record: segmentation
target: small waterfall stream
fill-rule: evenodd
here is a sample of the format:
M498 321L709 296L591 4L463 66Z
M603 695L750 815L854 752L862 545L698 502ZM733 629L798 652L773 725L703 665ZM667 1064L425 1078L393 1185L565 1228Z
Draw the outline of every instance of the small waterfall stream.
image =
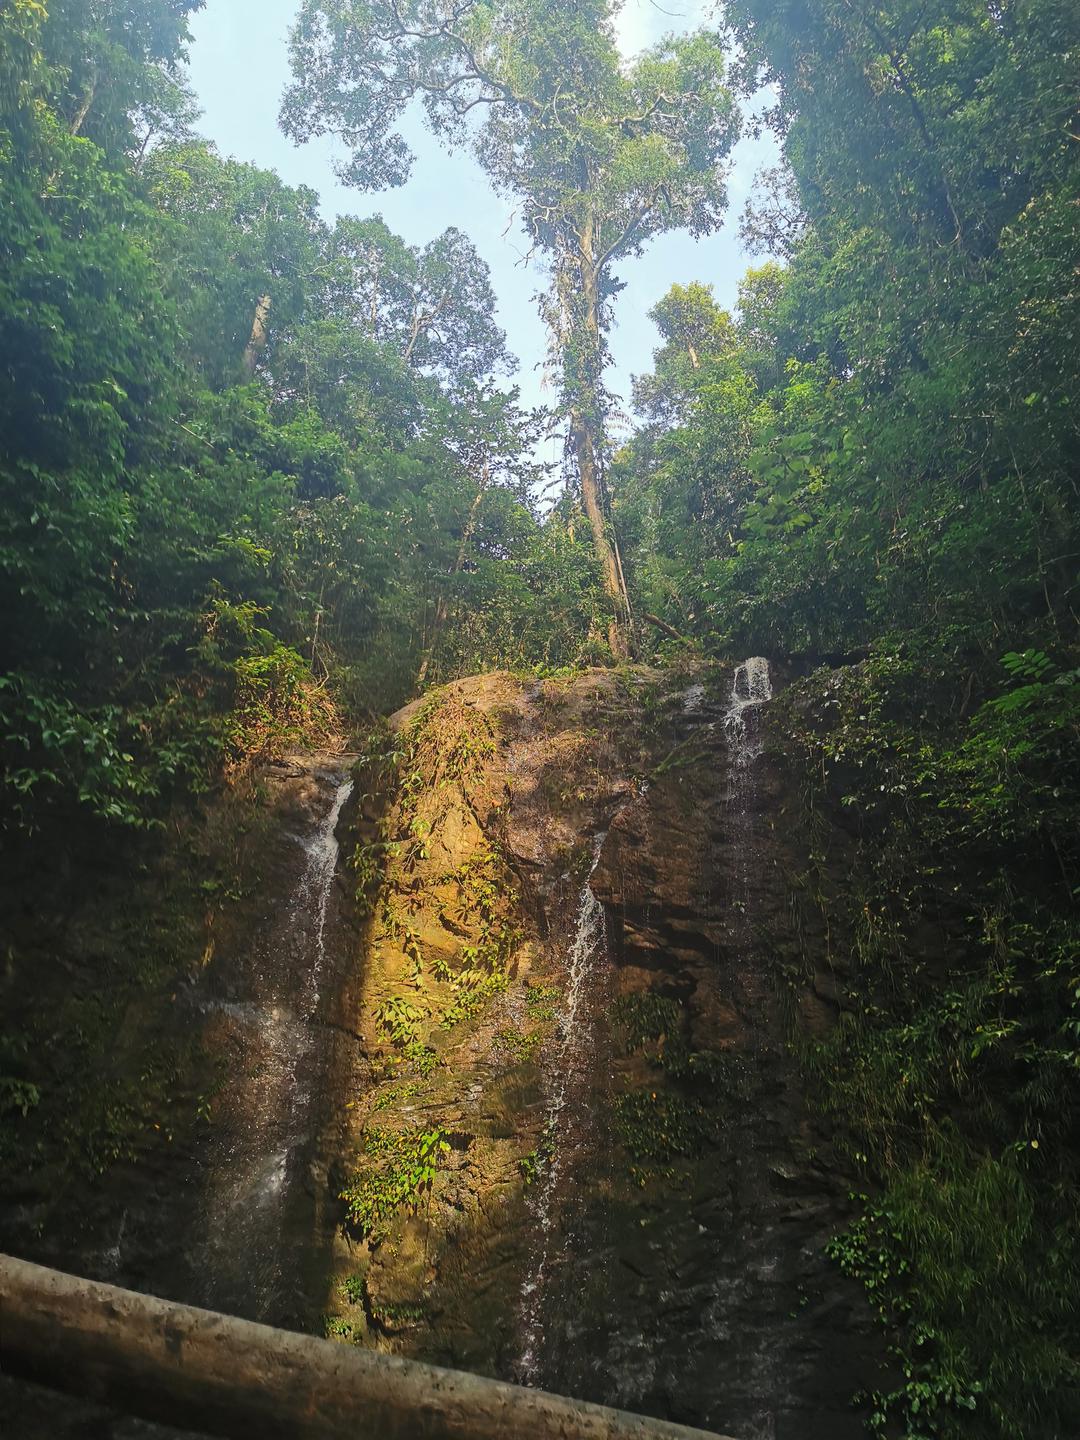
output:
M546 1280L566 1237L561 1232L559 1213L562 1187L576 1150L584 1143L585 1116L577 1113L588 1100L587 1076L591 1058L592 1028L589 1022L598 974L608 956L604 909L590 886L607 832L594 837L591 864L579 896L575 925L567 956L567 987L559 1022L559 1034L546 1067L547 1104L542 1169L530 1196L529 1208L533 1218L534 1242L526 1277L522 1287L520 1315L521 1347L515 1377L523 1384L541 1383L541 1349L543 1341Z
M737 963L744 1005L766 1007L770 983L761 964L755 962L764 917L758 912L760 868L768 851L756 764L765 746L756 711L773 697L769 663L764 657L751 657L736 667L724 723L732 758L725 807L730 838L730 876L726 927ZM751 1402L741 1424L748 1440L775 1440L777 1429L776 1409L784 1389L784 1354L770 1328L754 1332L744 1329L740 1350L741 1382ZM738 1284L745 1294L766 1296L776 1288L784 1260L776 1237L765 1231L742 1237L742 1275ZM738 1289L720 1286L706 1320L718 1337L731 1337L733 1307L741 1303ZM768 1062L771 1042L763 1030L748 1029L750 1046L745 1058L753 1074L761 1077Z
M611 1186L619 1183L610 1171L610 1137L603 1133L610 1064L602 1018L610 970L604 907L592 889L606 834L594 838L590 871L580 891L566 943L566 986L557 1039L546 1061L545 1162L527 1198L534 1238L519 1307L519 1357L514 1378L632 1406L647 1395L653 1368L647 1331L633 1314L574 1312L578 1304L594 1307L609 1285L608 1303L618 1306L626 1274L614 1269L604 1278L596 1271L616 1264L608 1218ZM754 915L754 870L763 857L757 760L765 746L756 711L773 697L768 660L751 656L736 667L727 704L715 729L726 738L729 763L723 795L718 797L728 862L718 920L738 972L753 960L759 917ZM712 1362L729 1363L731 1327L737 1324L746 1288L768 1287L776 1258L770 1253L749 1255L745 1266L729 1256L713 1276L699 1270L677 1282L668 1276L660 1303L677 1308L680 1285L710 1312L698 1321L713 1335ZM751 1392L768 1395L775 1355L755 1337L744 1337L738 1348ZM681 714L712 732L704 710L703 686L685 695ZM655 1248L653 1212L644 1196L637 1220L629 1210L631 1223L644 1225L641 1242ZM768 1415L753 1416L753 1440L765 1440L774 1433ZM756 990L756 975L739 981ZM642 787L636 799L643 806L647 790Z
M328 955L327 932L339 852L336 829L352 788L352 778L338 771L319 775L324 788L331 786L329 807L311 832L297 837L303 848L302 869L291 893L271 918L272 923L237 966L229 966L227 996L201 1002L209 1024L224 1029L229 1070L214 1108L214 1132L206 1162L204 1239L201 1252L203 1304L260 1320L288 1321L302 1309L300 1277L306 1257L289 1236L288 1212L303 1171L304 1152L312 1139L328 1040L319 1013Z
M297 903L293 910L301 926L307 915L314 913L314 929L306 987L308 1003L305 1018L314 1018L320 998L320 986L326 959L326 930L331 894L340 852L336 833L342 811L353 790L352 776L345 776L338 783L330 810L315 834L306 843L308 861L297 892Z
M763 657L751 657L737 666L733 677L731 696L725 719L726 728L732 744L736 766L742 768L761 751L761 741L755 726L747 724L747 712L773 698L769 662Z

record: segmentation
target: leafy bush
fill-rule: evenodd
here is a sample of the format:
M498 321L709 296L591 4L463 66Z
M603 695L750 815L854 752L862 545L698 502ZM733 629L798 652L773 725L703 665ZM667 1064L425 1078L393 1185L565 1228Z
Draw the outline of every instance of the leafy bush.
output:
M437 1176L439 1164L451 1149L446 1132L440 1129L395 1131L370 1126L364 1133L360 1163L339 1197L345 1201L348 1221L370 1240L377 1241L385 1238L389 1226L399 1210L406 1206L416 1208L425 1194L429 1194Z

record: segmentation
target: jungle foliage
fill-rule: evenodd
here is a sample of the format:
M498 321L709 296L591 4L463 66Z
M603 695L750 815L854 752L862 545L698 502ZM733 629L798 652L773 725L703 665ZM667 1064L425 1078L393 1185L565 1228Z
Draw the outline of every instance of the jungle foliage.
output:
M416 97L441 139L470 146L497 185L516 193L552 280L546 299L575 490L541 517L533 442L548 417L524 413L505 379L508 358L484 264L459 231L411 248L375 216L324 222L315 197L198 140L182 67L195 0L9 0L0 11L0 760L0 821L9 837L81 816L102 827L145 827L256 757L389 710L424 685L473 671L607 661L628 648L628 612L647 617L657 655L774 656L796 680L771 714L802 790L812 855L800 899L825 909L844 1004L836 1030L805 1058L865 1190L859 1219L833 1250L880 1311L898 1355L898 1386L868 1407L877 1433L914 1440L1053 1440L1080 1432L1078 1161L1080 1046L1080 642L1078 638L1080 15L1074 0L727 0L720 31L682 37L621 65L608 3L555 0L303 0L293 41L298 73L283 118L296 139L331 129L350 142L349 178L364 187L405 180L409 158L395 125ZM704 234L721 222L738 90L784 152L745 211L742 234L758 256L729 315L705 284L684 276L653 312L663 343L635 387L638 433L610 458L604 373L619 261L673 226ZM388 1145L373 1128L353 1217L371 1226L428 1192L445 1140L431 1131ZM0 1112L21 1118L40 1100L33 1082L0 1078ZM409 1046L421 1011L384 1014L388 1044ZM362 895L377 867L362 847L355 860Z
M625 581L610 527L604 480L604 426L610 403L603 379L613 299L622 286L612 273L617 261L640 253L653 237L680 226L699 236L717 227L725 210L725 160L739 130L719 34L702 29L686 37L671 37L628 63L618 53L612 0L584 0L572 6L547 0L505 0L501 5L388 0L358 6L351 0L304 0L292 38L294 80L282 110L286 131L302 141L330 131L344 139L352 153L341 169L344 180L365 188L404 183L413 158L397 125L410 102L421 99L429 127L445 142L468 146L498 188L519 197L532 247L545 258L551 281L539 304L550 333L574 470L611 610L608 628L610 650L620 660L629 656L629 609Z
M380 713L409 697L421 667L434 679L495 665L566 664L586 655L598 589L593 559L560 509L542 525L531 498L538 471L530 458L541 417L524 413L503 379L508 359L485 267L465 235L449 229L422 250L406 245L377 217L324 223L313 192L285 187L275 175L222 157L192 133L194 106L183 79L189 0L17 0L0 15L0 163L5 201L0 218L0 354L5 375L0 410L0 723L6 820L29 827L79 811L133 826L156 822L173 798L214 784L229 768L296 739L319 740L349 715Z

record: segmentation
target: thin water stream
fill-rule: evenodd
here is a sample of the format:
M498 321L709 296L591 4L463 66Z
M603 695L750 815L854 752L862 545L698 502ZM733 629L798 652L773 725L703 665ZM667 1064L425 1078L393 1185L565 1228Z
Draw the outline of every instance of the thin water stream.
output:
M747 712L769 701L773 697L769 663L764 657L751 657L737 666L733 678L731 695L725 719L726 728L733 748L736 765L741 768L761 752L762 744L759 732L755 726L747 724Z
M759 952L765 917L757 912L759 868L768 851L756 764L765 745L756 711L773 697L770 669L765 657L751 657L736 667L724 722L732 760L725 806L730 847L728 909L725 925L738 972L738 984L749 1013L768 1004L769 986ZM773 1326L743 1330L739 1351L742 1390L750 1400L742 1425L748 1440L776 1440L778 1397L784 1394L784 1352ZM784 1263L782 1246L769 1226L741 1237L742 1275L719 1285L703 1319L727 1350L733 1338L733 1321L746 1295L767 1297L776 1290ZM766 1027L748 1027L745 1058L755 1089L761 1085L772 1043Z
M577 1150L583 1142L583 1122L588 1118L580 1112L589 1100L587 1078L591 1061L593 1001L599 974L607 960L607 940L604 910L590 886L607 832L594 837L590 869L580 892L574 929L567 956L565 997L559 1017L559 1033L546 1067L547 1106L540 1174L531 1191L529 1208L533 1219L533 1244L521 1296L520 1320L521 1346L516 1376L522 1384L540 1384L547 1279L566 1241L560 1222L567 1197L562 1193Z
M228 994L200 1001L210 1027L215 1028L229 1061L229 1073L214 1106L214 1129L205 1164L204 1237L200 1251L203 1304L262 1320L289 1320L303 1309L300 1280L304 1259L289 1240L287 1216L303 1177L304 1152L311 1139L329 1038L318 1020L328 955L327 934L339 853L336 829L352 787L352 779L338 771L319 776L330 797L328 806L313 830L297 837L303 851L300 874L290 895L249 951L228 973Z
M645 1336L628 1337L632 1316L608 1316L605 1337L580 1335L586 1346L599 1346L598 1354L570 1356L566 1349L577 1323L553 1310L572 1302L579 1285L570 1273L577 1265L611 1264L611 1257L595 1250L609 1245L603 1197L612 1180L605 1170L612 1141L600 1128L603 1101L600 1071L609 1071L611 1056L600 1055L605 977L610 968L604 908L591 888L607 831L593 839L592 865L580 891L566 947L566 982L559 1034L546 1063L547 1112L540 1172L527 1200L534 1235L520 1302L520 1349L516 1377L527 1384L563 1384L563 1367L602 1375L606 1368L626 1369L619 1356L641 1351ZM754 656L737 666L722 721L730 762L723 806L729 843L730 875L723 878L726 901L722 925L732 951L748 961L756 943L753 910L753 868L759 861L755 761L763 749L763 737L754 712L773 697L768 660ZM719 1337L730 1323L726 1282L699 1274L693 1281L711 1292L711 1324ZM683 714L692 717L700 713L705 691L700 687L684 696ZM746 1282L768 1284L772 1257L765 1256L760 1277L747 1273ZM762 1385L770 1356L754 1354L751 1362ZM648 1369L647 1355L639 1354L639 1366ZM756 1431L763 1438L769 1433L767 1424ZM613 1273L610 1281L618 1292L619 1281Z

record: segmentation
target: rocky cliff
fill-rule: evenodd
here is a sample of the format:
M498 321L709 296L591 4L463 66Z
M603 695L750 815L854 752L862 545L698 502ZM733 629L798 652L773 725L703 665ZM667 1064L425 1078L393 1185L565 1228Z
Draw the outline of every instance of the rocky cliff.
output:
M58 994L76 1016L106 1004L111 1021L77 1073L90 1101L125 1087L123 1151L95 1174L32 1130L65 1104L64 1073L26 1122L21 1154L46 1146L3 1224L11 1249L90 1275L359 1343L759 1440L839 1440L862 1433L852 1393L880 1385L880 1341L862 1292L825 1259L823 1246L849 1219L849 1179L800 1079L803 1040L831 1032L842 993L828 963L828 907L806 901L810 851L789 771L768 742L769 667L755 663L679 677L642 668L530 680L499 673L455 682L402 711L368 737L361 757L300 757L267 770L178 845L157 841L126 895L115 856L106 903L82 893L61 930L25 924L26 952L9 986L52 1048L45 999ZM49 1414L45 1433L77 1433L88 1412L38 1400L23 1415ZM91 963L105 939L124 963L122 986ZM159 956L151 988L134 985L133 969L151 949ZM56 955L31 985L29 959L48 942ZM127 1434L123 1422L95 1416L100 1434ZM75 1138L96 1159L96 1128Z
M799 897L806 852L784 778L761 736L759 694L727 670L679 683L640 669L530 682L499 674L455 683L396 716L359 769L349 849L364 922L355 1010L349 1022L361 1039L349 1092L322 1152L331 1157L325 1183L345 1208L327 1324L340 1337L763 1440L860 1434L851 1393L877 1380L877 1341L859 1292L828 1266L822 1247L846 1216L848 1182L804 1096L796 1056L799 1034L826 1031L835 1017L836 982L822 962L821 914L808 921Z

